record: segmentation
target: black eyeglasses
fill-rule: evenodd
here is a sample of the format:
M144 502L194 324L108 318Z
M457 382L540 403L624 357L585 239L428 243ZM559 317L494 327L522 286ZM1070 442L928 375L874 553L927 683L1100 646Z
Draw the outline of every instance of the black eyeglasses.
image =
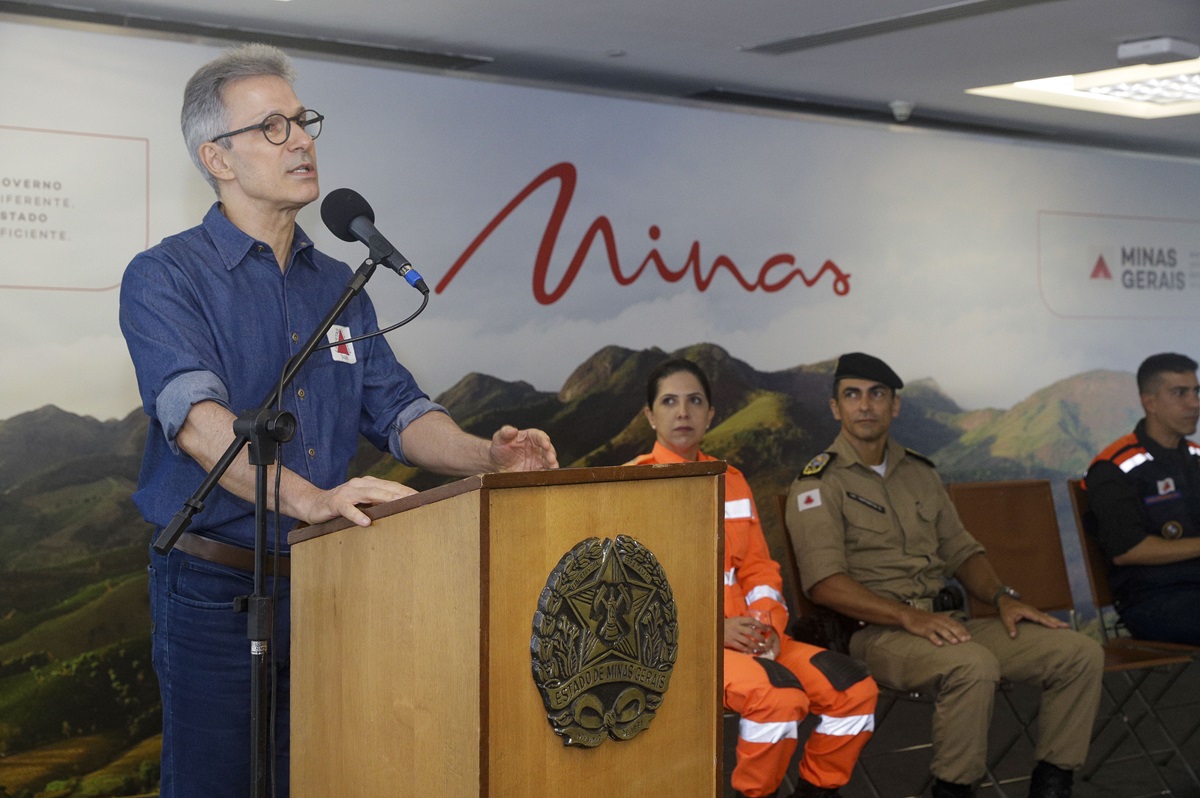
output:
M314 140L319 136L324 118L322 114L310 109L306 109L292 117L287 117L280 113L271 114L260 123L221 134L209 140L214 143L220 140L253 130L261 130L267 141L275 145L283 145L290 137L292 123L296 123L302 129Z

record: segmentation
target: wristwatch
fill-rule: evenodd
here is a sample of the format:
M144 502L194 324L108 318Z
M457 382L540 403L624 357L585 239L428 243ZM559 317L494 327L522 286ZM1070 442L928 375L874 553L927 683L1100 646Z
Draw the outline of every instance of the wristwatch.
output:
M995 610L999 610L999 601L1002 595L1006 595L1014 599L1019 601L1021 597L1018 591L1007 585L1003 585L992 595L991 602Z

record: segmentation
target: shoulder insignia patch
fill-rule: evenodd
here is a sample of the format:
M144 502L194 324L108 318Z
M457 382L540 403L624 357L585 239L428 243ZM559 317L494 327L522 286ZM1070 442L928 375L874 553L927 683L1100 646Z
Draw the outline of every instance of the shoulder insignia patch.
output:
M834 452L823 452L815 457L806 464L801 473L801 477L819 476L823 471L832 461L836 455Z
M936 464L931 459L924 455L906 447L905 451L908 455L925 464L932 468L936 469Z

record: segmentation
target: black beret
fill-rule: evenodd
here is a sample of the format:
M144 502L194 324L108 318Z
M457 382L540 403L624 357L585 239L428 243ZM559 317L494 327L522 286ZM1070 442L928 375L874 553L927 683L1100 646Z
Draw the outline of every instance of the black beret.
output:
M835 369L834 377L835 385L838 380L845 378L855 378L873 381L884 385L894 390L903 389L903 382L897 374L881 359L861 352L854 352L841 355L838 359Z

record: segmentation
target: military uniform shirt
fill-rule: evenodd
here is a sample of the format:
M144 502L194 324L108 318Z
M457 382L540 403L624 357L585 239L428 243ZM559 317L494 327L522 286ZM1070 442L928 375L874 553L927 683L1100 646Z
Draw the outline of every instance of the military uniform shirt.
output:
M968 558L984 549L964 528L937 473L929 462L889 438L885 456L886 470L883 477L862 462L843 432L829 449L806 467L806 471L792 484L787 510L787 526L793 540L805 593L826 577L842 573L881 596L901 601L934 597L943 586L945 578L954 574ZM828 465L817 468L828 455Z

